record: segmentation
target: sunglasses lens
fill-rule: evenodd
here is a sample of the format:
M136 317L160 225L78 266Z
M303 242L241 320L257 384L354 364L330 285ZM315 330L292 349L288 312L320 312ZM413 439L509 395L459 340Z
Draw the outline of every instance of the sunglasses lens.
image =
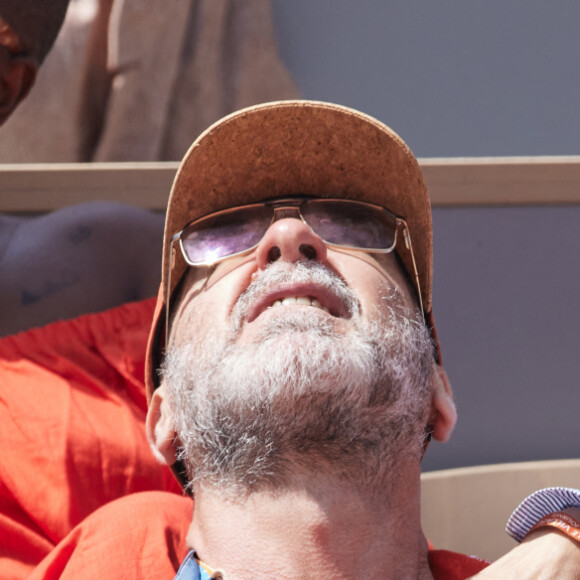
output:
M354 248L383 250L390 249L394 246L396 233L396 217L388 211L361 204L329 201L309 201L301 207L302 215L311 228L324 240L329 243L341 246L349 246Z
M181 238L182 246L187 259L194 265L210 264L222 258L242 252L251 248L257 244L266 232L272 217L272 210L265 206L257 205L211 216L211 215L192 224L183 231Z

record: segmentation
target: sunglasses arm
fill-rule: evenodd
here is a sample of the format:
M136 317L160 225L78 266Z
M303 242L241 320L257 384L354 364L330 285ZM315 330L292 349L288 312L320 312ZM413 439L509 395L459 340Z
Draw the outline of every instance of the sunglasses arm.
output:
M410 254L413 267L413 271L415 279L415 283L417 290L418 297L421 313L425 323L425 313L422 298L421 288L416 263L412 246L411 238L408 226L405 220L398 218L403 227L403 236L406 248Z
M165 296L165 335L164 339L165 345L165 349L164 354L167 354L169 338L169 316L171 292L171 273L174 261L175 254L174 247L174 243L180 238L181 231L173 236L170 243L168 260L167 261L166 283Z

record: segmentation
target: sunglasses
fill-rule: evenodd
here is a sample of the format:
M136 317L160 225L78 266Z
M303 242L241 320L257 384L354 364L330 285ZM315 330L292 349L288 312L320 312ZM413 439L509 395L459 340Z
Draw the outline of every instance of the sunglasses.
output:
M413 277L422 314L423 308L419 279L411 242L408 226L405 220L379 205L344 199L301 197L268 199L261 202L222 210L196 219L171 238L171 247L178 241L184 259L189 266L212 266L226 259L247 254L257 247L271 225L279 219L292 218L300 219L304 223L329 246L382 254L391 253L397 245L399 229L401 230L406 249L410 252L414 272ZM166 348L168 337L168 332L171 265L170 261L167 278L166 315Z

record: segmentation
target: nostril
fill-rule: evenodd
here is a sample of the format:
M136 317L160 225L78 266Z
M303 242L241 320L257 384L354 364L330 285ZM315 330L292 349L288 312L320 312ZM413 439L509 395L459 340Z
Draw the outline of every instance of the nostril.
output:
M308 244L302 244L298 247L300 252L307 260L311 260L316 259L317 255L315 248L312 245Z
M277 261L281 256L281 251L279 247L275 246L274 246L269 249L267 256L267 259L268 263L272 263Z

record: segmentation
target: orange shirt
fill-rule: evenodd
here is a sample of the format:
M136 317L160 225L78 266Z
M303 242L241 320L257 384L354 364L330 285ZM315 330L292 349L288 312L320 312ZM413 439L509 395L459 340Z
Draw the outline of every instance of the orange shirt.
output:
M158 464L148 446L144 426L147 405L144 387L144 353L155 302L154 298L103 312L49 325L0 340L0 579L7 580L26 578L33 580L79 579L92 580L158 578L173 578L187 552L185 538L192 517L193 501L184 495L169 469ZM431 551L430 564L436 578L450 580L466 578L485 566L481 561L444 551Z
M132 303L102 313L88 315L10 336L0 340L0 578L24 578L79 523L101 506L128 494L150 490L163 490L183 495L169 468L160 466L151 452L145 436L144 422L147 406L144 385L144 355L155 299Z

